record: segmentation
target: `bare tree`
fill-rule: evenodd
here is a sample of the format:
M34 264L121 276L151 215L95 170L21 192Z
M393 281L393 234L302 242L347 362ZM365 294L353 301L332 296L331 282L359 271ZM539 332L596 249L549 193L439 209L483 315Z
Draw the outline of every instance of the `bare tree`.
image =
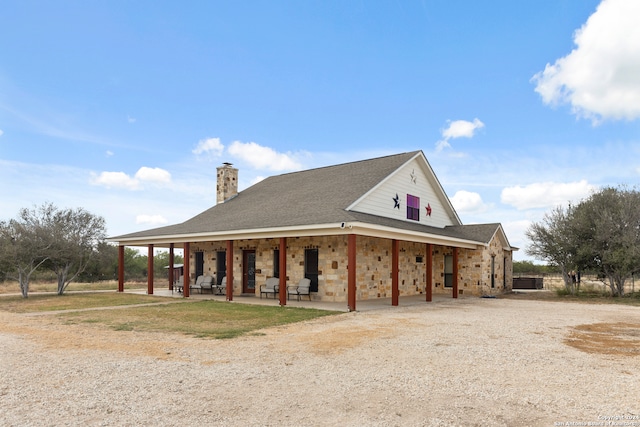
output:
M550 212L545 214L541 222L532 224L525 233L526 237L532 242L526 249L526 253L536 258L547 262L560 268L566 289L569 293L574 294L576 291L576 287L569 274L570 270L575 267L576 246L571 224L574 209L571 205L565 209L561 206L557 206Z
M53 243L51 231L48 227L49 221L55 210L54 205L46 204L39 208L29 209L24 208L20 210L18 218L5 222L0 222L0 258L4 276L18 281L23 299L28 297L30 279L32 274L43 264L48 260Z
M84 271L95 254L99 245L103 242L106 236L105 220L101 217L94 215L81 208L73 209L56 210L51 218L52 222L49 228L52 232L54 241L46 264L57 274L57 295L62 295L69 284L79 276Z

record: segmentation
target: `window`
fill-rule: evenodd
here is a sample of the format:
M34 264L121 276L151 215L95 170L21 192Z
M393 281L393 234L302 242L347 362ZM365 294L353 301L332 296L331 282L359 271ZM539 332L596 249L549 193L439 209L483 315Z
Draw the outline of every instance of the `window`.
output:
M273 277L279 278L279 256L280 252L279 249L275 249L274 251L273 266L273 272L274 270Z
M226 251L217 251L216 256L217 261L216 262L216 267L217 275L216 279L217 285L221 284L222 280L226 275Z
M444 267L444 287L449 288L453 287L453 256L451 255L445 255L444 262L445 260Z
M407 194L407 219L419 221L420 203L420 199L419 197Z
M318 249L305 249L305 263L304 267L305 273L305 277L311 280L310 288L311 292L318 292L318 282L319 270L318 253Z

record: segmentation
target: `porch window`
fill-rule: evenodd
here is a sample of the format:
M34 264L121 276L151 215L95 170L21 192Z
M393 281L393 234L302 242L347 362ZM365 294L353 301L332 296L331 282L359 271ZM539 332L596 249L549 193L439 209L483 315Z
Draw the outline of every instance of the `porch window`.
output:
M274 251L273 258L273 277L275 277L279 278L279 256L279 249L275 249Z
M310 290L312 292L318 292L318 275L319 277L318 249L305 249L305 278L311 279Z
M453 285L453 256L451 255L445 255L444 260L444 286L450 289Z
M407 194L407 219L419 221L420 203L420 199L419 197Z
M217 274L216 278L217 286L221 284L222 280L226 275L226 251L217 251L216 256L216 268Z

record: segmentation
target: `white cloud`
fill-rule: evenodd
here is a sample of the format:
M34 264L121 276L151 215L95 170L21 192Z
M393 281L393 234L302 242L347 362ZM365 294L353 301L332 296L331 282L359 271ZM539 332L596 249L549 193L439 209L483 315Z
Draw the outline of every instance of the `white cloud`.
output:
M244 143L240 141L234 141L228 148L228 153L245 161L255 168L276 171L298 170L302 167L300 163L296 161L290 153L279 153L269 147L265 147L253 142Z
M512 206L520 210L539 208L547 208L568 203L572 201L578 201L588 196L592 191L597 190L595 186L588 184L586 180L582 180L578 182L564 183L547 182L530 184L524 187L519 186L507 187L502 190L501 195L501 202Z
M105 153L106 157L111 157L115 154L112 151L108 150Z
M436 143L436 151L439 152L446 148L451 147L449 140L463 137L468 138L472 138L477 130L485 127L484 123L477 118L475 118L472 122L464 120L456 120L454 121L448 120L448 127L442 130L441 133L443 139Z
M544 70L534 75L532 81L536 83L535 91L540 94L544 103L552 105L563 104L570 104L574 113L580 117L591 119L594 124L605 119L624 119L631 120L640 118L640 26L637 21L640 16L640 2L631 0L604 0L581 28L575 32L574 39L576 46L567 56L557 59L553 65L547 64Z
M169 172L160 168L156 168L142 167L135 173L135 179L142 181L152 182L159 183L169 183L171 180L171 176Z
M2 136L4 132L0 129L0 136Z
M93 174L91 184L104 186L108 188L122 188L132 190L137 190L142 188L142 183L145 182L160 184L166 184L171 182L171 176L169 172L160 168L141 167L136 173L134 178L123 172L102 172L98 175Z
M127 116L127 119L128 123L132 124L136 122L137 120L137 119L130 116Z
M486 210L486 206L482 200L481 196L478 193L461 190L456 192L454 196L450 200L457 212L462 213L474 213L481 212Z
M192 151L192 153L198 155L203 154L207 154L212 155L218 157L222 155L225 146L221 143L220 138L207 138L199 141L197 146Z
M161 215L148 215L142 214L136 216L136 224L146 224L154 226L160 225L168 223L168 220Z

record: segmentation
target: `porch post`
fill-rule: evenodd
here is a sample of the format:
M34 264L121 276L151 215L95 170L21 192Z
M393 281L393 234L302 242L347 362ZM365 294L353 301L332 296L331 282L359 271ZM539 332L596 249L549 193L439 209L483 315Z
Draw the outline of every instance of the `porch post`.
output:
M190 295L190 273L189 269L190 265L190 246L189 242L184 242L184 250L183 259L184 257L183 270L184 274L183 279L183 297L188 298Z
M453 271L453 275L452 280L453 278L452 288L453 298L458 298L458 248L454 246L453 251L453 257L452 261L453 265L452 267Z
M356 311L356 234L348 234L348 261L347 265L348 271L348 311Z
M154 245L149 243L148 248L148 255L147 278L147 285L148 287L147 292L149 295L153 295L154 275L154 256L153 258L154 249L153 251Z
M174 243L170 243L169 254L169 288L173 293L174 275Z
M227 280L226 291L226 301L233 301L233 240L228 240L226 247L226 276Z
M119 246L118 257L118 292L123 292L124 290L124 256L125 248L124 244Z
M399 292L398 278L399 274L399 245L397 240L393 238L392 243L392 273L391 271L392 279L392 306L398 306Z
M433 272L433 268L432 264L433 260L432 248L432 244L426 244L426 301L431 303L432 299L432 290Z
M286 303L286 276L286 238L281 236L279 246L279 293L280 305L285 307Z

